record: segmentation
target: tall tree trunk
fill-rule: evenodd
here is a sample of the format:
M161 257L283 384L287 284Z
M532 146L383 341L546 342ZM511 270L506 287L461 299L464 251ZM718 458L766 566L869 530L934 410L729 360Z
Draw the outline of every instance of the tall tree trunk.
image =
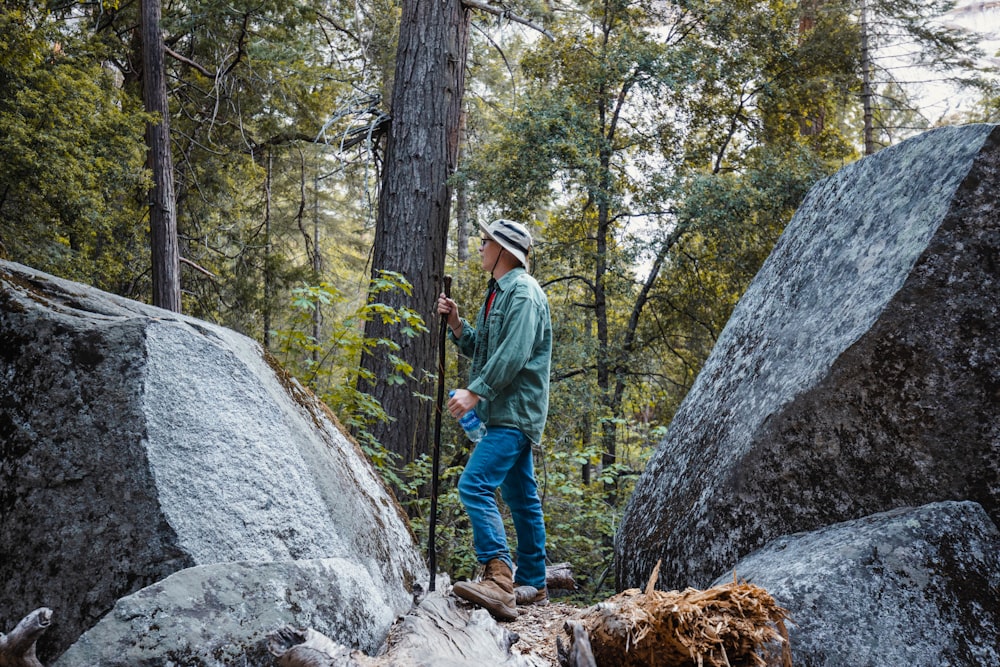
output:
M464 179L460 179L456 186L456 212L455 216L456 228L456 244L457 258L459 265L464 267L469 258L469 227L467 185ZM464 110L460 115L459 138L459 147L458 159L460 163L462 159L461 146L465 144L466 117Z
M153 186L149 194L153 299L153 305L176 312L181 312L179 255L173 169L171 151L163 40L160 28L161 9L159 0L142 0L140 14L143 55L143 98L146 111L155 114L156 118L147 125L148 164L153 176Z
M600 401L607 411L606 417L617 417L616 408L612 403L612 360L609 317L607 298L605 287L608 272L607 257L610 232L610 215L607 203L601 201L598 206L597 254L595 268L595 290L594 312L598 342L597 379ZM602 467L613 465L616 460L616 427L613 419L603 419L602 424L602 440L603 444Z
M611 164L611 148L614 136L616 115L606 101L607 91L601 89L599 96L598 109L600 126L602 130L602 145L599 151L599 164L595 190L591 195L597 206L596 251L594 285L594 313L598 341L597 380L600 400L606 411L605 418L602 423L602 438L603 448L601 464L602 469L615 463L617 458L616 423L613 418L618 417L618 406L614 404L612 389L612 374L615 364L611 349L611 339L606 281L608 276L608 257L609 245L613 240L610 194L612 185ZM614 502L614 489L606 488L608 500ZM605 42L609 40L610 27L605 25Z
M460 117L468 43L469 15L460 0L425 1L403 0L392 98L391 121L382 176L371 274L376 277L381 269L399 272L413 285L412 295L379 295L392 307L406 306L420 313L428 325L436 321L435 303L443 278L451 193L448 180L456 168ZM431 332L409 339L392 327L375 320L366 324L365 335L370 338L389 338L401 346L397 354L414 367L417 380L399 384L378 381L361 387L373 395L395 422L373 426L372 434L389 450L399 455L403 464L428 451L431 404L414 394L431 395L430 387L421 381L424 371L433 372L436 363L437 339ZM391 363L382 356L366 355L361 363L380 380L396 373Z
M264 222L264 236L263 289L263 346L267 351L271 351L271 298L273 287L271 224L271 187L273 167L272 149L268 147L266 156L264 190L265 199Z
M319 177L317 172L313 179L313 245L314 251L312 259L312 274L311 281L314 286L319 286L321 282L322 268L322 255L320 249L320 226L319 203ZM312 336L314 341L318 343L321 339L321 331L323 316L321 301L317 299L312 315ZM315 345L312 355L314 366L318 368L321 359L319 345Z
M861 16L860 20L861 46L862 90L861 94L863 109L863 126L864 155L872 155L875 151L873 121L873 94L871 80L873 61L869 41L869 35L870 29L868 11L868 0L861 0Z
M465 267L470 257L469 247L470 229L469 208L467 182L463 179L459 179L455 187L455 214L456 236L457 259L459 267ZM458 164L462 164L463 155L461 147L466 145L466 114L463 110L460 115ZM463 379L468 377L471 360L463 355L458 355L456 362L456 376Z
M617 459L617 420L620 410L620 401L616 400L613 384L617 363L617 354L613 354L610 329L608 299L605 287L608 276L608 247L612 234L610 205L608 201L610 182L610 153L602 149L601 162L600 190L598 194L597 219L597 251L595 277L595 313L598 342L597 377L600 400L606 411L606 418L601 422L602 446L601 469L614 465ZM605 485L606 501L613 505L617 502L616 491L612 485Z

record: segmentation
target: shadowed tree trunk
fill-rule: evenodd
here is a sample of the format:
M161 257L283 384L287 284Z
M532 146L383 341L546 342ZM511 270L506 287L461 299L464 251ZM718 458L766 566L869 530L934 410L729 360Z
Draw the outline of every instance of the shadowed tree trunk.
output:
M169 111L165 76L164 47L160 26L161 13L160 0L142 0L140 14L143 56L143 98L146 111L155 114L156 118L147 124L148 165L153 175L153 186L149 193L153 305L175 312L181 312L178 244L172 158L169 131Z
M871 155L875 153L873 120L872 57L869 41L869 12L867 0L861 0L861 17L860 21L861 41L861 51L862 89L861 95L863 110L863 132L864 154Z
M365 333L368 338L391 339L401 346L396 354L414 368L415 380L397 384L382 381L397 372L385 355L366 355L361 363L379 380L361 388L377 398L395 422L373 426L372 434L389 450L399 455L401 465L428 451L431 402L420 399L415 394L431 395L434 384L423 377L424 369L432 373L436 363L435 304L443 280L451 191L448 181L457 164L460 112L464 87L464 69L468 44L469 15L460 0L429 2L404 0L403 4L391 106L391 119L382 178L371 274L377 277L381 269L401 273L413 286L412 296L397 294L379 296L391 306L411 308L422 315L431 332L410 339L378 321L367 323Z

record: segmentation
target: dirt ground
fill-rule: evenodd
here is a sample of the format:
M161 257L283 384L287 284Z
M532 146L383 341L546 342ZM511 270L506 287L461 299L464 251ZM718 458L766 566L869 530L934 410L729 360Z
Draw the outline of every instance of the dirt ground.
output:
M559 666L557 650L556 638L561 637L564 646L568 646L568 637L563 628L565 621L582 611L581 608L553 600L550 604L543 606L532 605L518 608L519 618L514 621L501 623L502 627L518 635L518 641L512 646L511 651L516 654L536 656L546 664L555 667Z

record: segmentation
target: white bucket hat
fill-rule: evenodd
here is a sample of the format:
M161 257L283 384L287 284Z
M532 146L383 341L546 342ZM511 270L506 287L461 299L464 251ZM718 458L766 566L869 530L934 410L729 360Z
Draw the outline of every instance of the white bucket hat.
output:
M518 259L527 271L529 269L528 253L532 244L532 239L526 227L520 223L504 219L498 219L486 225L479 221L480 227L488 237L499 244Z

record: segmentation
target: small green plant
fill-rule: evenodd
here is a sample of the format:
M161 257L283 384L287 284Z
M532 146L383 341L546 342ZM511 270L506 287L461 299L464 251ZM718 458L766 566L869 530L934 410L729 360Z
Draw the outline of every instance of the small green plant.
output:
M629 472L623 464L596 467L589 483L581 479L580 470L586 463L594 466L601 456L600 447L592 446L573 451L549 450L538 473L540 494L543 500L546 521L548 557L551 562L569 562L579 589L570 600L583 604L588 604L604 598L613 592L614 578L609 576L612 570L614 549L612 540L624 507L609 502L608 487L613 486L622 489L630 485Z
M440 471L435 541L438 569L447 573L454 579L472 576L478 565L473 546L471 527L458 494L457 482L465 466L444 464L444 468ZM427 455L423 455L407 466L404 475L411 485L406 491L407 505L411 518L411 526L420 544L427 545L429 541L431 460ZM445 458L451 458L454 447L446 442Z
M291 314L286 327L272 332L276 354L285 368L319 396L351 431L373 463L387 481L397 486L404 483L396 468L395 456L379 443L369 430L373 424L392 420L377 399L358 388L359 380L403 383L415 370L398 355L399 345L388 338L365 338L365 322L378 319L384 324L395 327L409 338L427 332L421 316L411 308L387 306L379 297L396 289L410 295L413 288L401 273L382 271L370 282L367 301L359 307L351 308L351 298L329 283L323 282L318 285L302 285L291 290ZM392 364L393 374L376 379L359 362L362 354L385 354Z

